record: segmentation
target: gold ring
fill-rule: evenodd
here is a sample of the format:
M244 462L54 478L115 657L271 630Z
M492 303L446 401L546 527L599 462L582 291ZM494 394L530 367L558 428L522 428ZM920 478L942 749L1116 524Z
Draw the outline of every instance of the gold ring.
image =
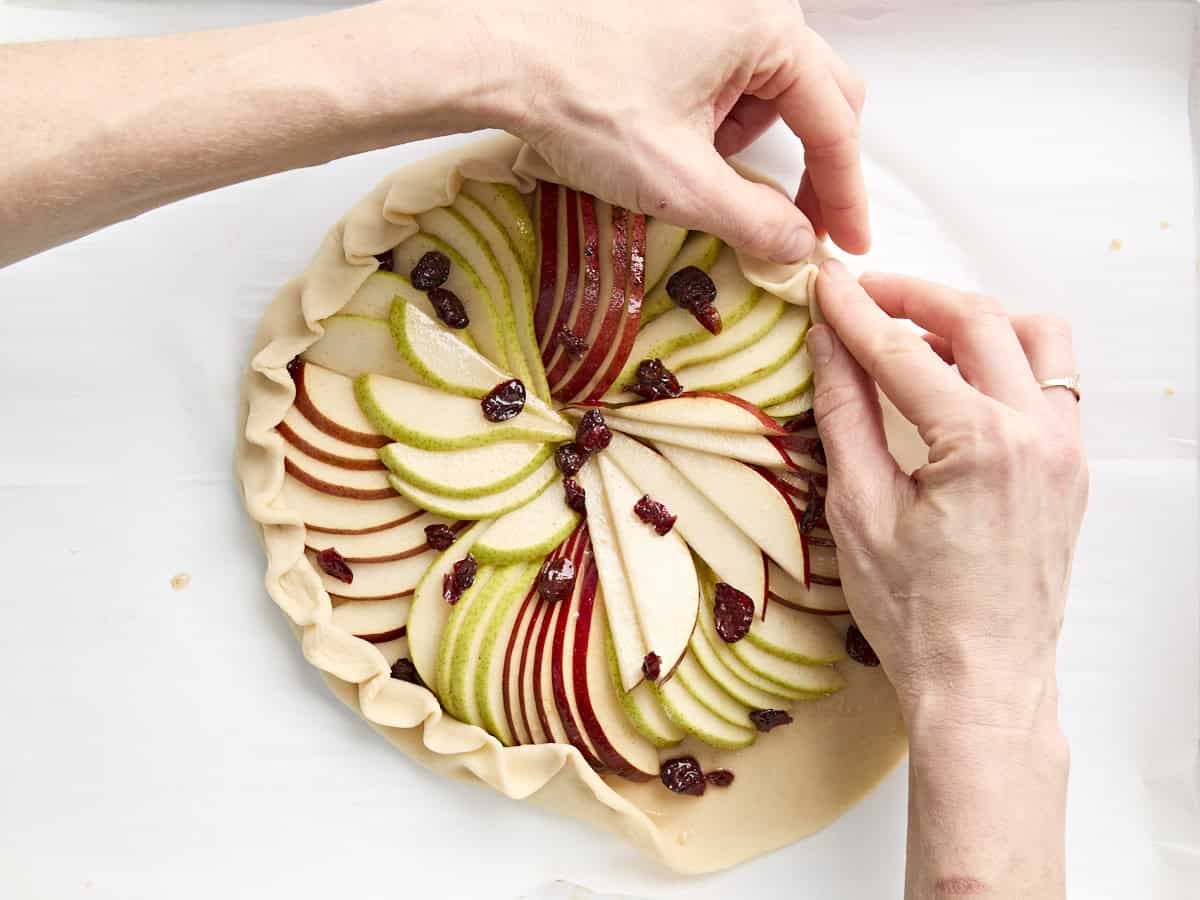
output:
M1061 377L1044 379L1038 380L1037 384L1043 390L1060 387L1068 389L1074 396L1076 401L1079 402L1081 398L1080 387L1080 376L1078 373L1068 377Z

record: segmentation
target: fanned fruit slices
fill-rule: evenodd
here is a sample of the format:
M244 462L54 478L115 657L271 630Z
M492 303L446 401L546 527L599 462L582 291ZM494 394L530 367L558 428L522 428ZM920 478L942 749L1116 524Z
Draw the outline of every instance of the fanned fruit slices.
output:
M692 233L560 185L543 183L528 197L507 186L467 181L452 204L417 216L418 232L390 252L391 271L374 272L342 310L322 322L323 335L289 366L296 401L278 427L286 473L278 504L305 524L307 555L333 603L333 623L381 648L396 677L422 684L436 695L446 713L487 731L506 746L552 742L572 745L595 769L640 782L658 777L674 791L689 741L734 753L790 719L790 704L816 701L842 689L845 642L835 617L846 614L834 542L824 517L825 460L812 418L806 311L747 282L732 252L711 235Z

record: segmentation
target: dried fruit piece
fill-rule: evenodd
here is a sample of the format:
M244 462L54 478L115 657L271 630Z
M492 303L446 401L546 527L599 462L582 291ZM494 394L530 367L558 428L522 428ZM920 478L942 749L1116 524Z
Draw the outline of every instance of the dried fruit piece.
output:
M793 723L793 718L786 710L772 709L750 711L749 717L756 729L760 732L766 733L779 726Z
M642 666L642 670L645 677L652 682L657 682L661 673L661 659L657 653L653 652L648 652L644 659Z
M653 499L648 495L644 495L635 503L634 510L635 514L644 522L651 524L658 535L663 536L670 532L677 519L662 503Z
M705 776L706 781L711 785L724 788L730 786L733 782L735 777L733 772L727 769L716 769L708 772Z
M481 404L484 416L489 422L501 422L514 418L523 410L526 398L526 392L524 384L518 379L511 379L496 386L481 400Z
M432 250L422 255L411 271L410 280L413 286L419 290L426 291L439 287L445 283L450 273L450 259L443 252Z
M375 256L378 262L378 271L391 272L394 268L394 257L393 250L390 249Z
M753 621L755 606L753 601L748 595L723 582L715 585L714 604L714 616L716 629L720 637L727 643L734 643L745 637L749 630Z
M824 527L825 522L824 499L816 490L810 489L809 499L799 522L800 532L806 536L815 527Z
M395 662L391 668L391 677L396 679L414 684L420 686L425 686L412 660L408 658L401 658Z
M722 322L719 310L714 304L708 304L695 307L691 310L693 315L702 326L713 335L719 335L722 330Z
M461 596L474 582L478 566L474 557L470 554L453 564L452 571L443 576L443 596L447 603L453 605L457 603Z
M606 448L611 441L612 435L599 409L590 409L584 414L579 423L576 434L576 442L582 450L590 454Z
M586 491L574 478L566 477L563 482L565 501L568 507L581 515L586 515Z
M587 345L584 339L567 328L563 327L558 330L557 339L559 344L570 358L577 360L582 358L587 349Z
M447 289L438 287L430 290L428 296L438 318L447 326L454 329L465 329L470 323L469 317L462 302L455 293Z
M588 454L581 449L578 444L572 441L559 445L555 452L555 458L556 466L563 475L568 477L575 476L586 461Z
M682 388L676 376L658 359L645 359L640 362L636 371L636 382L624 385L625 389L647 400L658 400L678 397L682 392Z
M685 756L668 760L662 763L660 770L660 778L665 787L674 792L695 796L701 796L705 793L706 784L705 777L695 757Z
M850 624L846 636L845 645L848 656L853 660L867 667L876 667L880 665L880 659L856 624Z
M551 603L559 602L569 596L574 586L576 574L572 559L565 558L547 559L543 565L539 574L538 585L538 592L541 599L546 602Z
M717 295L717 289L711 277L703 270L695 266L687 266L671 275L666 284L666 292L671 299L682 308L693 310L698 306L709 305L714 301Z
M321 551L317 554L317 562L320 568L331 577L348 584L353 583L353 573L346 561L335 548L330 547Z
M454 542L456 538L455 532L447 525L438 523L425 526L424 531L428 545L438 551L443 551L449 548Z

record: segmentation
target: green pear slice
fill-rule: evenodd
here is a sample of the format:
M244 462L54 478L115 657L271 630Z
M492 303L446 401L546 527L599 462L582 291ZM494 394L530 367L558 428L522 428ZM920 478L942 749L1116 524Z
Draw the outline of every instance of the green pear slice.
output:
M557 471L553 459L546 459L538 468L510 487L492 494L467 498L452 497L435 493L418 487L394 475L388 476L391 486L418 506L436 514L450 518L466 520L491 519L519 508L532 501L547 488L555 479Z
M431 450L449 450L481 446L502 441L565 441L573 438L573 430L564 420L556 422L525 411L504 422L492 423L485 418L479 401L472 398L449 395L431 388L373 374L359 376L354 383L355 396L364 414L374 429L396 441Z
M475 270L455 247L440 238L419 232L397 246L393 251L395 268L400 271L410 272L425 253L433 251L441 252L450 259L450 275L442 287L454 293L462 302L469 318L468 330L480 352L502 368L507 366L505 335L502 318L495 301Z
M744 639L730 645L733 655L756 674L791 691L796 691L810 698L824 696L837 691L845 686L845 680L832 665L809 665L786 660L767 651Z
M767 377L740 387L733 391L734 395L763 408L780 404L807 392L812 388L813 371L811 360L806 346L802 345L784 365Z
M662 678L666 678L685 653L696 619L699 602L699 587L692 557L680 535L673 530L662 536L635 515L634 508L642 494L623 472L604 454L599 454L593 463L599 466L609 516L613 525L625 571L633 596L645 646L660 657Z
M390 486L387 481L387 472L375 469L349 469L327 463L309 456L291 444L284 442L284 460L287 473L315 489L326 493L366 500L385 499L390 495Z
M391 377L408 381L419 381L411 366L397 351L386 320L354 315L339 314L325 319L321 323L325 333L301 355L304 360L353 378L368 372L375 372Z
M298 516L308 529L337 534L367 534L397 526L422 513L411 501L397 495L381 500L361 500L333 495L313 489L289 475L285 475L280 496L274 505Z
M753 540L708 499L677 469L662 456L649 448L619 433L614 433L612 441L605 452L642 492L663 503L677 518L674 529L723 581L746 593L761 611L766 600L767 583L762 552Z
M385 562L408 558L429 550L424 528L436 524L453 525L451 520L422 512L415 516L384 529L358 534L330 534L319 531L309 530L305 538L306 547L316 552L332 548L348 563L367 562Z
M783 605L806 612L825 615L844 614L849 612L844 593L841 587L812 583L806 588L803 583L782 570L773 562L768 562L769 616L776 605Z
M390 444L379 451L379 457L391 472L411 485L447 497L472 498L500 492L522 480L538 468L551 455L552 447L542 442L520 441L506 441L479 447L473 447L454 450L430 450L399 443Z
M494 567L480 567L471 586L461 594L457 602L453 604L441 636L437 658L437 695L444 709L461 721L471 723L470 719L459 703L460 697L455 694L452 678L453 670L456 661L455 648L465 625L473 610L488 602L494 589L500 585Z
M412 597L405 596L380 600L354 600L343 602L332 610L331 623L355 636L373 643L379 643L392 640L404 634Z
M632 691L644 678L642 667L648 648L641 629L632 591L622 560L614 525L605 496L605 491L597 463L593 461L584 465L575 478L585 491L587 524L604 598L609 627L620 674L620 680L623 691Z
M613 687L626 717L636 730L655 747L664 748L676 746L686 737L686 732L675 724L665 712L653 685L644 680L631 691L625 691L621 685L621 677L611 636L606 630L606 650Z
M382 467L375 449L351 443L324 432L305 417L296 406L291 406L285 414L283 420L276 429L286 441L309 456L342 468L377 469Z
M716 715L692 693L684 682L676 676L657 689L659 698L666 713L676 725L705 743L720 749L731 750L743 749L753 743L756 737L754 728L735 725Z
M459 534L454 544L435 557L421 577L415 588L407 626L410 656L422 680L435 694L439 694L437 678L437 657L444 629L453 608L443 597L443 577L450 573L455 563L467 557L476 539L491 523L482 520Z
M411 303L432 318L436 318L436 313L426 293L414 288L408 278L398 273L378 271L369 276L340 313L359 315L388 321L395 300L400 299ZM455 337L474 348L474 342L467 329L448 329Z
M795 610L779 603L770 603L763 615L756 616L745 639L758 649L784 660L809 666L827 666L846 658L843 635L824 617Z
M610 429L649 440L723 456L758 465L777 467L786 463L785 454L764 436L744 433L712 431L696 428L686 428L638 421L626 418L621 410L610 410L605 412L605 417Z
M712 679L689 652L681 662L672 680L679 680L693 697L712 713L731 725L741 728L753 728L749 716L751 708L730 695L719 683Z
M763 293L759 297L752 310L740 321L731 327L725 328L711 340L680 349L668 355L662 362L675 374L687 367L711 362L732 355L761 340L778 325L789 305L775 296Z
M807 692L787 687L754 671L733 653L732 646L724 641L716 632L712 606L713 592L711 584L705 584L705 597L700 605L697 631L701 632L711 654L731 675L738 682L747 685L760 695L765 694L774 698L770 704L756 705L749 702L745 693L740 690L740 685L721 678L704 664L705 655L698 654L697 658L713 678L738 700L756 708L772 708L778 705L779 698L790 700L804 699L809 696Z
M688 230L670 223L663 219L646 217L645 289L648 294L663 277L678 255L688 237Z
M775 327L761 340L737 352L710 362L692 366L676 374L684 391L730 391L765 378L783 367L802 347L809 324L807 311L791 305Z
M711 644L710 639L701 633L698 627L689 646L689 654L710 678L738 702L751 709L765 709L778 708L789 703L790 698L759 687L753 682L745 680L723 661ZM726 648L726 652L732 659L732 653ZM733 658L735 663L740 666L740 662ZM758 678L752 674L751 678Z
M787 431L756 407L728 394L704 393L642 403L623 407L613 413L625 421L645 422L676 427L764 435L784 435Z
M349 564L354 578L350 584L334 578L320 568L312 554L310 559L325 589L330 595L344 599L385 599L410 594L436 556L433 551L426 551L417 555L394 561Z
M785 571L803 581L805 552L800 532L793 509L778 489L758 472L735 459L657 442L655 447L702 493L734 522Z
M504 228L524 270L528 273L532 271L537 252L535 227L524 196L510 185L472 180L463 181L460 191L482 205Z
M666 292L666 284L669 277L684 268L693 266L707 272L711 270L721 251L723 245L718 238L703 232L694 232L688 236L675 257L670 262L665 273L652 284L648 280L647 287L648 292L643 305L641 322L644 326L663 314L677 308Z
M790 399L773 405L763 410L776 419L787 419L812 411L813 393L811 386Z
M521 606L536 594L535 583L543 560L539 559L528 564L523 573L510 584L502 597L489 612L487 619L481 626L483 635L477 649L478 659L473 676L474 705L478 709L482 727L495 736L506 746L513 746L519 741L509 725L504 705L506 686L503 668L503 662Z
M497 518L494 524L476 543L473 553L480 562L495 565L507 565L545 556L566 539L579 523L579 515L567 507L562 492L551 487L523 506Z

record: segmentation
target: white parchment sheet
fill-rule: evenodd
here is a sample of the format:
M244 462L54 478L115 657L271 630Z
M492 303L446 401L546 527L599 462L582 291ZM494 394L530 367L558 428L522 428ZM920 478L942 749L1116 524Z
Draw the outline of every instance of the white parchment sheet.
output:
M302 267L327 227L386 172L433 150L435 141L278 176L183 202L0 271L0 561L6 622L0 638L0 898L443 897L571 896L538 888L560 878L600 892L651 898L898 898L903 876L905 772L897 772L868 800L819 836L724 874L687 882L654 869L612 838L473 787L438 780L393 751L325 692L261 589L262 561L231 476L236 392L253 326L277 285ZM1093 487L1061 650L1062 715L1073 749L1068 846L1072 898L1193 898L1200 895L1200 819L1196 807L1200 632L1197 595L1196 244L1189 96L1197 8L1189 2L861 3L806 4L811 19L871 85L863 132L878 249L865 264L914 272L997 294L1016 308L1051 310L1072 319L1081 365ZM324 3L0 2L0 39L21 40L206 27L321 10ZM798 178L798 148L774 132L749 157L787 182ZM178 592L168 582L182 572L192 581Z

